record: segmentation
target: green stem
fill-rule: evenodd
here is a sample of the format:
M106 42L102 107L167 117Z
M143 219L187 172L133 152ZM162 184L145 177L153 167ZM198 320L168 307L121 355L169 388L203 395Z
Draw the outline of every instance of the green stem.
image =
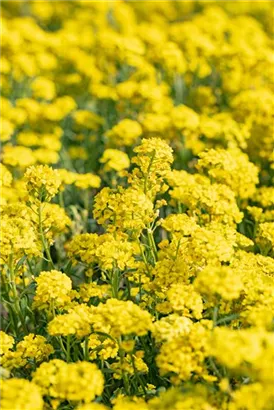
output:
M66 360L68 364L71 361L70 356L71 339L71 335L68 335L67 337L66 352Z
M152 278L152 276L150 272L149 264L146 257L141 243L139 241L139 247L141 252L142 258L146 266L148 275L151 280Z
M213 370L221 380L222 376L217 367L212 357L208 357L210 358L208 359L211 367L212 367Z
M128 294L128 295L127 299L130 300L131 296L131 291L130 282L128 278L126 278L126 283Z
M136 369L134 356L131 353L131 357L132 365L134 370L134 374L136 378L140 384L142 388L144 395L145 395L147 394L146 389L146 388L145 384L142 379L138 373L138 370Z
M62 336L57 336L57 339L58 337L60 343L61 349L66 356L67 358L67 350L64 345L62 338Z
M62 208L65 208L64 197L62 189L59 193L59 203Z
M42 205L40 202L38 211L39 225L39 231L43 247L44 252L45 251L49 263L53 269L55 268L50 253L47 241L44 234L42 223Z
M113 268L111 280L112 290L112 296L115 298L119 299L119 284L120 280L119 270L117 268Z
M86 190L85 190L83 194L84 210L83 214L84 220L85 232L88 232L88 226L89 208L89 202L90 202L89 198L89 193L88 189Z
M218 305L214 307L213 311L213 315L212 319L213 323L213 329L217 324L218 317L219 305Z
M25 322L25 319L21 311L21 308L19 300L16 286L15 281L15 275L13 262L13 258L14 257L10 256L9 261L10 282L10 284L12 289L13 295L14 300L13 301L14 309L19 318L21 322L21 324L25 333L28 334L29 332L27 326Z
M152 255L155 265L157 261L157 250L156 245L155 243L153 234L151 228L148 228L147 231L148 239L151 250Z
M89 361L89 355L88 340L88 336L85 337L84 346L84 356L86 361Z
M18 331L15 318L16 318L16 313L14 310L14 308L9 296L9 290L7 286L5 281L2 281L4 286L7 300L5 304L4 305L7 309L9 313L9 316L11 320L13 330L16 337L18 337Z
M217 327L217 325L230 322L235 319L238 319L240 315L235 313L219 319L220 320L217 320L216 325Z
M119 349L118 353L120 360L120 364L124 386L125 390L127 395L130 396L130 387L128 378L123 368L125 353L123 349L121 349L121 340L122 342L121 336L118 340L112 339L115 340L117 343L118 341Z
M130 394L130 388L128 379L126 374L123 368L123 354L119 353L120 357L120 363L124 385L127 396L131 395Z

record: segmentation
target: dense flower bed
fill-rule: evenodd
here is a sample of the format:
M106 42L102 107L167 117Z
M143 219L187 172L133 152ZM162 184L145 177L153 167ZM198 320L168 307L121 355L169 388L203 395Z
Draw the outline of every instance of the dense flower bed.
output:
M2 302L1 361L2 410L189 410L271 410L273 403L274 214L273 67L273 6L271 2L127 1L3 1L2 6L2 44L1 63L2 79L1 241Z

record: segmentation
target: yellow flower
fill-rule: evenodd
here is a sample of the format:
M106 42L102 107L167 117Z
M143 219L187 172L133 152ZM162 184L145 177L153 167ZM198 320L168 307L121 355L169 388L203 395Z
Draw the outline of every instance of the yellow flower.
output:
M232 393L232 401L229 405L229 410L239 410L243 408L247 410L254 410L254 403L256 406L256 410L263 410L267 408L272 408L268 406L270 406L274 399L273 389L272 388L271 383L260 383L257 382L246 385L243 385L237 390Z
M54 351L54 350L51 344L47 343L45 337L37 335L30 333L29 335L25 336L23 340L16 345L16 352L22 353L22 357L34 359L37 363L41 362L47 359L49 355L51 355Z
M85 189L92 188L99 188L101 183L101 181L100 177L91 173L87 173L85 174L75 174L75 178L74 183L77 188L85 190Z
M262 254L267 255L268 255L269 251L274 248L274 222L265 222L259 224L255 239L256 242L260 247Z
M202 384L196 383L195 384L189 385L185 392L181 392L179 388L172 387L165 391L161 392L159 396L151 399L149 402L149 410L168 410L179 409L190 410L194 409L205 410L218 410L211 402L212 401L210 395ZM219 400L216 398L217 394L215 396L215 401Z
M88 283L84 283L80 285L79 290L79 294L82 299L84 302L88 302L90 298L96 297L103 298L110 296L111 292L110 286L108 285L101 285L95 283L95 282L92 282Z
M98 358L102 360L107 360L110 358L115 358L118 354L119 346L117 342L110 338L93 334L89 337L88 341L89 355L90 359L94 360Z
M103 164L104 164L103 168L105 172L113 170L119 172L130 167L130 161L128 155L122 151L115 149L106 149L103 154L99 161Z
M15 127L13 123L7 119L3 118L1 118L0 129L0 140L4 142L10 140L15 130Z
M140 169L143 175L152 174L158 175L165 176L170 169L170 165L173 161L172 149L166 142L158 138L150 138L148 139L143 139L140 145L135 148L134 152L138 154L134 157L133 156L132 162L136 164Z
M80 304L68 309L69 306L66 306L68 313L62 315L58 315L53 318L48 324L48 333L53 336L63 335L61 336L75 335L79 338L89 335L91 332L91 324L93 323L93 319L92 315L93 311L91 307L90 307L85 304Z
M274 187L270 186L266 187L267 186L258 187L253 198L255 202L257 202L264 208L270 207L274 205Z
M47 395L54 399L58 400L60 403L67 400L83 402L88 403L94 400L96 396L101 395L103 390L104 380L101 372L95 364L86 362L84 361L76 363L67 363L56 359L47 363L43 363L33 374L33 380L41 389L44 395Z
M235 195L243 199L251 197L255 192L255 185L259 182L258 177L258 168L253 163L248 160L248 156L240 151L235 149L233 150L216 150L213 149L199 154L200 159L198 160L197 167L200 172L205 171L207 172L209 177L219 183L227 184L235 193Z
M26 183L26 187L29 194L30 198L38 199L42 202L49 202L57 193L61 184L58 172L47 166L40 165L33 167L29 167L26 171L24 175L24 179Z
M42 209L42 224L45 235L49 243L53 243L55 238L62 233L68 232L68 228L72 225L72 220L68 217L64 208L57 204L48 203L44 203ZM34 222L38 224L38 221L36 217Z
M204 368L203 363L208 354L209 348L209 342L210 332L206 327L199 323L195 323L191 328L190 332L176 337L169 340L163 344L157 357L156 362L162 375L173 373L177 375L181 381L190 379L191 375L194 374L201 376L206 373Z
M129 146L136 143L136 142L142 133L142 129L139 123L135 121L128 119L124 119L114 126L111 130L107 131L106 136L112 144L118 147L123 146Z
M84 362L70 363L65 367L60 368L56 378L55 389L57 391L58 397L62 400L82 401L88 403L94 400L96 396L101 395L103 391L104 383L103 375L95 364Z
M1 247L1 262L7 263L11 254L14 258L19 259L25 254L32 256L40 256L41 252L40 246L38 240L38 236L35 228L30 219L22 215L16 216L10 216L4 214L1 219L0 239Z
M94 312L93 321L93 327L95 331L106 332L117 338L123 335L135 334L141 336L146 334L151 328L152 324L152 320L151 316L147 311L143 310L137 305L130 301L122 301L115 299L110 299L104 304L100 303Z
M6 333L2 331L0 331L0 340L1 338L0 344L0 354L2 355L11 350L14 344L14 338Z
M65 274L61 272L54 270L49 271L45 271L41 272L39 276L35 279L37 284L36 292L34 298L33 307L41 310L45 309L48 310L62 308L66 307L69 302L71 301L70 294L72 287L72 283L70 278Z
M2 159L3 157L3 162L5 165L9 165L13 167L26 168L36 163L36 159L32 150L29 148L21 146L16 146L7 145L3 148Z
M36 162L43 164L55 164L59 161L59 157L58 153L54 150L45 148L41 148L33 151L34 154L37 161Z
M152 333L156 341L159 342L168 341L181 335L187 334L190 330L193 322L187 317L176 314L169 314L168 316L164 317L157 321L153 323Z
M240 297L241 293L244 289L244 285L241 278L240 272L227 266L220 266L218 267L209 265L199 273L194 283L195 289L210 299L218 300L218 296L224 300L231 300L236 299Z
M12 175L5 165L1 164L0 165L0 187L10 187L12 182Z
M154 221L156 214L153 208L153 203L141 190L129 187L130 188L124 189L121 187L112 190L107 187L101 190L96 196L93 212L94 217L98 222L100 224L107 225L107 229L111 232L117 230L138 236L139 236L142 230L149 226Z
M134 255L138 252L138 248L134 242L129 242L126 236L107 234L100 235L96 234L82 234L75 237L68 245L68 254L75 261L79 260L90 264L92 263L96 263L104 270L111 270L116 267L122 270L126 267L135 267L135 262Z
M39 387L34 383L27 380L23 379L12 378L7 380L2 381L1 392L2 390L1 401L1 406L3 410L19 409L22 410L43 410L43 400L40 391Z
M42 77L36 77L33 82L32 81L31 87L33 94L33 96L37 98L41 98L47 100L51 100L55 98L56 94L56 89L55 85L53 81L45 77L40 76Z
M241 374L247 374L256 379L270 382L272 378L272 372L271 365L273 358L273 334L264 330L255 328L235 330L223 327L215 327L211 337L210 354L215 357L219 362L235 372Z
M168 182L173 188L170 192L171 198L186 206L189 211L188 214L192 216L197 215L199 220L205 222L213 221L220 222L231 225L234 225L241 222L243 215L238 208L234 192L227 185L216 183L210 183L210 181L207 177L195 174L196 175L190 174L184 171L173 171L168 176Z
M134 375L134 373L138 371L138 373L148 373L148 367L142 358L143 357L143 353L142 351L138 351L134 354L127 354L123 359L123 361L119 361L115 362L111 365L112 370L114 370L114 375L112 376L116 379L121 379L123 374L124 373L125 373L129 375Z
M188 316L193 317L197 319L202 319L203 304L201 296L195 291L193 286L191 285L173 284L167 292L167 298L169 301L171 308L176 312L181 312L184 316Z

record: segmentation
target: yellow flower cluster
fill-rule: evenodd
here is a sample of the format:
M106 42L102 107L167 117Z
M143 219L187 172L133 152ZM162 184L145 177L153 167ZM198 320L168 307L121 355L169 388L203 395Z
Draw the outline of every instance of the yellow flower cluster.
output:
M12 175L8 169L1 163L0 166L1 185L1 189L3 187L10 187L12 182Z
M248 156L240 151L234 150L216 150L212 149L207 152L204 152L199 155L200 159L198 161L197 166L199 170L202 170L207 173L211 180L228 185L234 192L236 196L244 199L252 196L255 192L255 187L258 182L258 171L256 166L248 160Z
M224 265L219 267L209 266L204 269L199 273L197 278L194 283L196 288L200 293L205 295L209 298L219 297L226 300L236 299L240 297L241 292L244 288L240 273L236 270Z
M189 331L165 342L162 346L159 354L157 358L157 363L161 374L165 374L172 373L177 376L173 379L176 385L177 380L186 380L190 379L193 373L206 379L207 372L203 364L205 359L209 354L209 331L207 328L207 324L199 323L193 323Z
M47 363L43 363L33 374L33 380L36 385L40 387L42 394L49 396L53 399L55 403L70 400L74 402L83 402L88 403L94 400L96 396L101 395L104 383L102 374L95 364L86 362L84 361L76 363L66 363L57 359L55 359Z
M4 368L10 370L22 367L28 368L30 362L40 363L46 360L54 351L54 350L51 344L47 343L46 339L43 336L31 334L25 336L23 340L17 343L15 352L11 350L14 343L14 339L10 344L7 349L7 337L9 336L4 334L3 340L4 344L1 349L4 354L1 358L1 363Z
M39 387L34 383L24 379L14 378L12 379L2 381L1 386L1 405L3 410L19 409L24 410L43 410L43 401L41 393Z
M92 318L94 331L108 333L115 338L118 338L122 335L127 335L134 334L140 336L144 335L151 329L152 321L151 315L146 311L142 309L131 301L121 301L114 299L108 299L105 304L99 304L94 313L94 317Z
M44 309L50 310L63 308L68 306L66 305L71 301L70 294L72 287L72 283L70 278L65 274L61 272L55 270L40 272L40 275L36 278L36 282L37 286L33 303L33 308Z
M259 330L246 329L233 331L224 327L214 328L212 336L211 354L222 364L226 365L230 369L235 372L247 374L258 380L264 380L271 383L273 376L272 372L273 354L273 335L263 330L257 331ZM237 355L234 355L235 351L237 351Z
M122 146L130 146L136 143L136 142L142 133L142 129L139 123L130 119L124 119L121 121L106 133L106 137L107 137L111 145L113 145L117 147Z
M130 161L128 156L125 152L115 149L106 149L103 153L102 158L101 156L100 161L103 165L104 163L103 170L103 171L108 172L112 171L112 170L122 173L120 172L130 167Z
M69 257L76 261L78 260L89 265L97 264L104 270L112 270L112 268L116 266L120 269L124 269L126 267L135 267L134 253L136 253L136 248L135 243L127 240L127 236L120 235L117 237L107 233L102 235L94 234L82 234L75 236L71 242L67 245Z
M155 220L155 212L153 208L153 202L140 190L134 187L124 188L120 187L114 190L107 187L102 189L96 196L95 201L93 214L99 224L106 225L108 230L112 232L116 230L122 231L139 236L143 229Z
M270 410L273 406L274 219L273 58L273 5L271 1L110 1L7 1L1 2L1 82L0 247L1 283L0 378L2 410Z
M49 334L53 336L64 335L64 336L75 335L79 338L89 335L91 333L92 313L92 309L85 304L79 304L74 307L68 310L68 312L63 315L58 315L53 318L48 324L48 330Z
M30 198L38 198L42 202L46 201L47 202L51 200L57 193L61 183L57 171L47 166L40 165L35 167L34 166L27 168L27 169L24 175L24 178L26 182L26 188L29 194Z
M102 360L107 360L110 358L114 358L118 355L118 351L119 347L117 342L114 340L107 337L100 336L96 334L92 334L88 339L89 357L94 360L99 357Z

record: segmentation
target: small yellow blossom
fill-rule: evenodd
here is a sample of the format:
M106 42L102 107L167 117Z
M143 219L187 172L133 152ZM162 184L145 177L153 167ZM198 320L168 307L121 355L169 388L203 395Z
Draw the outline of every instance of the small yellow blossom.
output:
M100 159L100 163L104 164L103 168L105 172L113 170L119 172L126 169L130 167L130 161L128 155L122 151L115 149L106 149L103 154L103 155Z
M62 402L66 400L78 401L81 402L88 403L94 400L96 396L101 395L104 383L102 374L95 364L86 362L84 361L76 363L67 363L60 360L54 360L47 363L43 363L35 372L33 376L33 380L41 389L44 394L49 396Z
M213 266L208 266L199 273L197 278L194 283L195 289L199 291L201 294L205 295L209 298L220 297L226 300L230 300L234 299L239 298L241 293L244 289L244 285L241 278L240 272L227 266L221 266L217 267Z
M2 186L6 187L10 187L12 182L12 175L8 169L2 164L0 164L0 183L2 188Z
M43 201L49 202L57 193L59 189L61 182L57 171L47 166L40 165L35 167L29 167L24 174L24 178L26 183L26 187L31 198L39 199L42 203Z
M2 381L1 392L2 390L1 399L1 406L3 410L19 409L26 410L43 410L43 401L41 393L39 387L35 384L27 380L23 379L12 378L7 380Z
M138 122L128 119L124 119L105 134L111 143L118 147L123 146L129 146L136 143L137 139L141 136L142 132L142 128Z
M33 307L42 310L44 309L49 310L57 308L64 308L70 301L70 294L72 287L72 283L70 278L65 274L59 271L52 270L50 271L43 271L36 279L37 286L36 291L34 298Z

